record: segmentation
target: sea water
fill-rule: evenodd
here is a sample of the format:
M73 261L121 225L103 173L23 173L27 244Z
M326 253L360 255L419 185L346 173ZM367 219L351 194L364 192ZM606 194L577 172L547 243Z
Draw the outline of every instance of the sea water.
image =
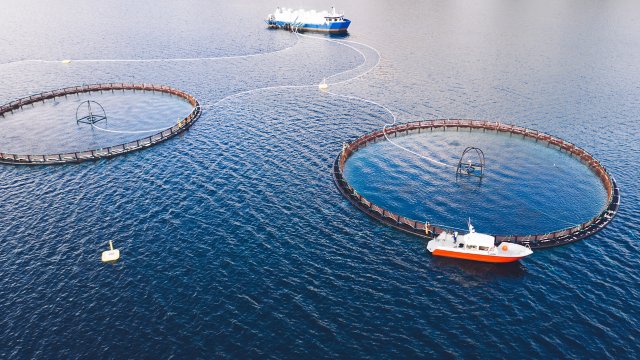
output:
M261 20L277 4L252 0L223 3L196 1L86 1L78 3L26 1L4 5L0 15L0 103L59 87L106 82L142 82L173 86L196 96L205 107L201 119L185 134L146 150L107 160L65 166L0 168L0 356L6 358L78 357L83 358L272 358L507 357L540 358L544 357L637 358L640 310L638 244L640 191L637 186L639 153L640 45L637 1L556 1L360 1L335 4L353 23L345 40L366 43L381 52L380 65L359 79L330 87L330 92L369 99L390 108L401 122L435 118L476 118L515 124L555 134L591 152L617 179L623 196L620 212L607 229L579 243L537 252L519 264L507 267L432 258L424 241L376 223L340 196L331 179L331 166L343 143L392 121L390 114L375 105L318 91L317 84L330 75L358 67L364 60L356 51L339 44L294 36L286 31L268 31ZM259 57L195 61L137 62L58 62L62 60L196 58L277 52ZM111 266L99 262L111 239L122 260ZM376 52L353 43L368 59L352 75L362 73L377 63ZM399 171L422 171L427 165L404 154ZM314 87L268 89L221 100L242 91L272 86L308 84ZM587 176L550 184L572 188ZM569 220L573 208L560 206L557 216ZM581 217L600 205L600 196L588 196L593 202ZM509 197L493 197L503 207L515 206ZM311 1L303 7L323 10L326 2ZM442 209L455 209L453 199L443 198ZM445 215L456 221L469 215L462 211ZM495 161L487 164L488 175L497 176ZM545 160L547 155L532 153L530 157Z

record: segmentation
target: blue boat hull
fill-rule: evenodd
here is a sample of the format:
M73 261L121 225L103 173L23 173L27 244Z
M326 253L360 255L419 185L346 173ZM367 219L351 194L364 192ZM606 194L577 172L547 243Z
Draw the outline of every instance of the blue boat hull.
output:
M344 21L337 22L333 22L321 24L307 24L303 23L299 24L292 24L287 22L281 21L271 21L267 20L265 21L269 27L275 28L290 29L295 28L301 31L315 31L320 32L339 33L346 32L351 22L350 20L344 18Z

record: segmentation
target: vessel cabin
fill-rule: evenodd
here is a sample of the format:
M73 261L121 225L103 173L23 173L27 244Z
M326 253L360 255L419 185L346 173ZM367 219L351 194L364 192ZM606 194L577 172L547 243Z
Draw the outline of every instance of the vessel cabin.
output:
M458 248L463 248L467 250L472 250L487 251L494 247L495 238L489 235L473 232L466 235L464 235L458 245Z
M335 16L328 16L324 17L326 22L328 23L331 22L344 22L344 16L342 15L337 15Z

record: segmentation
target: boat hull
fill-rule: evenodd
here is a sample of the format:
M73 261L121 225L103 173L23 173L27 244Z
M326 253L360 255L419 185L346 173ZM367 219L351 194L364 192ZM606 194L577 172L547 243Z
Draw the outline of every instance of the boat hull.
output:
M517 261L525 256L508 256L488 255L469 253L439 249L436 249L431 253L435 256L440 256L460 259L476 261L484 262L489 263L509 263Z
M308 24L304 23L292 25L292 24L287 22L274 20L270 21L269 20L265 21L269 27L274 28L280 28L289 30L293 27L300 31L309 31L329 33L346 33L351 21L347 19L343 21L339 22L335 22L320 24Z

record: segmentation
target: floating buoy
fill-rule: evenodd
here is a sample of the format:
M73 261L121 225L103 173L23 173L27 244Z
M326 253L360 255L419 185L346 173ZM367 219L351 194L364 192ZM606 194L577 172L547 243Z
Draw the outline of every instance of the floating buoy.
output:
M326 79L323 79L323 80L318 86L320 90L324 90L328 89L328 84L326 83Z
M68 60L64 60L60 61L64 64L68 64L71 63L71 60L70 60L66 59Z
M109 242L110 250L102 252L102 261L105 262L112 262L118 260L120 256L120 253L118 249L114 249L112 243L111 239Z

